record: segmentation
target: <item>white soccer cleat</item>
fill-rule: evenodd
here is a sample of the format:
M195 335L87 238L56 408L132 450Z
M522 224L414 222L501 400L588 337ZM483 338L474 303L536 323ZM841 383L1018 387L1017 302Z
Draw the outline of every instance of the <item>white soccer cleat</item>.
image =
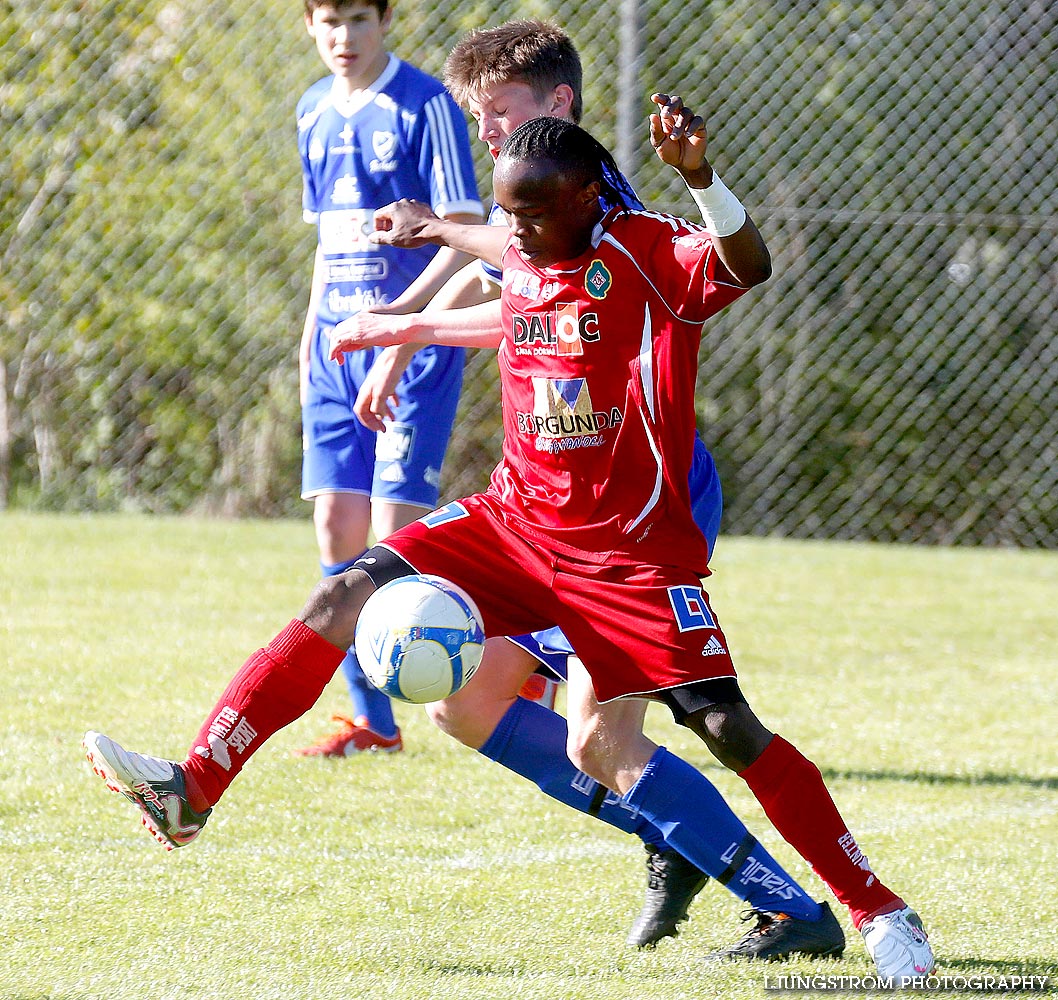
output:
M104 734L91 731L85 734L82 746L94 772L101 778L109 789L124 796L141 810L144 827L168 850L184 846L196 837L205 824L211 810L200 813L194 811L187 800L183 773L172 761L128 751Z
M877 916L866 922L860 928L867 950L876 964L879 975L887 979L892 978L895 986L903 987L910 980L927 976L935 971L935 959L920 917L910 908L906 906L899 910Z

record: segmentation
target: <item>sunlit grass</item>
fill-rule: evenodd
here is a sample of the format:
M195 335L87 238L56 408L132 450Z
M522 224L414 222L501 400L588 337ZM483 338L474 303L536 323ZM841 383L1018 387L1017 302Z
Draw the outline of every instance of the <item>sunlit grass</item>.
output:
M740 935L739 902L712 884L700 895L683 934L651 953L628 952L622 941L641 900L644 856L637 842L550 802L525 783L434 731L419 708L396 706L408 749L400 755L333 762L294 759L289 751L317 737L347 702L340 683L333 682L314 711L269 742L234 786L195 845L167 856L139 826L136 812L91 776L78 748L84 728L101 728L135 748L179 757L238 663L295 615L317 575L311 527L306 523L6 515L0 517L0 905L0 998L302 998L614 1000L757 996L778 971L868 973L871 966L843 913L850 948L842 961L762 967L706 965L700 956ZM1058 857L1058 554L723 539L709 589L736 652L745 690L761 716L817 762L879 874L914 903L928 923L943 971L961 974L1057 974L1051 903ZM702 745L652 708L650 734L704 769L756 833L819 896L824 888L771 830L742 781L714 764Z

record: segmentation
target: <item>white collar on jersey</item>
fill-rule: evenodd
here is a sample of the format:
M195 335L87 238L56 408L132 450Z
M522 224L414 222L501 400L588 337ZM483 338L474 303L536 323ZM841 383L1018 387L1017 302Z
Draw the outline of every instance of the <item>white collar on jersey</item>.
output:
M591 244L593 248L597 248L601 242L606 231L615 217L623 212L623 209L614 206L607 210L604 214L602 218L598 221L593 229L591 240Z
M367 86L355 91L347 97L337 92L338 81L336 77L332 84L331 95L332 105L337 112L348 118L375 100L379 93L392 79L400 67L401 61L390 52L386 66L378 77Z

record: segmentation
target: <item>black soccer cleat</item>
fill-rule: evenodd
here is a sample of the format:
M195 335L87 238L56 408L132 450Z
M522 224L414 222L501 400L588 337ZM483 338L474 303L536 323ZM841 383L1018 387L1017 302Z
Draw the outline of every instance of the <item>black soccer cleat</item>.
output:
M652 948L664 937L678 934L678 924L688 919L688 909L691 902L708 880L708 876L680 854L672 850L661 850L650 844L646 845L648 881L644 904L629 933L626 943L639 948Z
M826 902L821 904L823 912L820 920L812 921L795 918L783 913L772 913L755 909L746 912L742 920L757 919L757 924L736 943L706 956L712 960L733 960L742 959L776 961L795 955L818 957L839 957L845 948L844 932Z

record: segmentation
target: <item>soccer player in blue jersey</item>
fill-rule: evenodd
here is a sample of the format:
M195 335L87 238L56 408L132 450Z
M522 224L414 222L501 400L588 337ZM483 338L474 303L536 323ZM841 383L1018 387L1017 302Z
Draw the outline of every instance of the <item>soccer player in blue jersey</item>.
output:
M627 943L646 948L673 934L687 916L689 904L707 880L705 873L669 846L661 832L629 809L622 799L575 768L566 754L567 724L562 717L526 697L526 680L542 677L565 680L572 648L560 629L489 641L478 677L454 697L426 707L433 721L449 735L538 785L548 795L642 838L647 847L648 885L646 901L629 934ZM455 97L469 109L494 159L508 134L529 119L542 115L576 121L581 117L581 65L574 44L561 29L535 19L472 32L457 44L445 62L444 80ZM440 219L425 204L402 202L375 214L382 231L371 238L389 244L416 245L425 240L458 246L485 258L478 268L470 264L448 282L422 316L388 320L372 308L353 323L380 336L414 322L422 330L432 316L439 327L461 315L441 309L493 302L479 310L480 322L499 321L500 269L487 261L497 259L508 236L506 217L495 205L489 218L490 232ZM765 892L744 896L745 887L732 880L725 861L714 870L720 881L752 904L759 923L729 952L750 957L778 958L794 952L839 952L844 941L837 923L823 910L798 887L799 900L785 906ZM720 483L712 457L696 435L690 482L694 519L714 551L722 507ZM373 374L364 384L356 411L370 426L382 426L397 373L421 344L387 346ZM718 794L708 807L710 821L742 831L738 837L753 839ZM642 207L627 181L619 174L607 177L627 207ZM645 701L620 707L632 728L643 723Z
M304 216L318 228L318 243L299 357L304 446L302 497L314 501L314 520L323 575L336 575L348 568L367 546L369 528L378 540L437 506L442 463L462 387L463 349L437 346L416 354L400 377L400 400L383 425L369 431L354 415L353 405L378 352L370 352L342 369L327 360L332 327L368 306L381 306L400 298L410 307L422 306L469 257L447 248L383 246L369 241L375 211L399 198L411 198L429 205L439 216L457 223L480 223L482 216L465 118L440 82L388 53L383 39L393 17L387 0L305 0L305 24L329 73L308 89L297 105L298 146L302 165ZM365 750L400 751L402 744L389 699L368 684L351 650L342 666L353 700L353 712L340 731L301 753L343 755Z

